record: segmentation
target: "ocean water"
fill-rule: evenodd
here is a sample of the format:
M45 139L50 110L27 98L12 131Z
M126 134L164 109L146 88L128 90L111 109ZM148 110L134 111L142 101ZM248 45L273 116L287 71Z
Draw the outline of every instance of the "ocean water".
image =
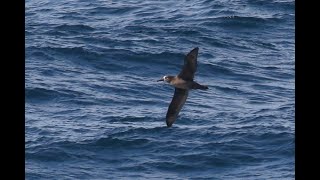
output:
M179 1L171 0L105 0L95 1L73 0L25 0L25 49L26 55L25 72L25 165L26 179L207 179L244 179L248 180L265 179L295 179L295 174L295 85L295 10L295 2L291 0L183 0ZM190 92L186 103L180 113L179 117L171 128L166 128L165 115L175 89L164 82L155 82L165 75L177 75L183 64L184 55L194 48L199 46L198 69L194 79L198 82L209 86L209 90L205 91L194 90Z

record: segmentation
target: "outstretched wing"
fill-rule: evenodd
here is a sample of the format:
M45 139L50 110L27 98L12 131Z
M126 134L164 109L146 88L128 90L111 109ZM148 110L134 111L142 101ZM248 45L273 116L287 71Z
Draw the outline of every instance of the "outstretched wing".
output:
M184 65L179 75L177 76L187 81L192 81L197 68L197 60L198 52L199 48L197 47L196 47L186 55L184 61Z
M171 127L172 125L175 121L176 120L179 113L185 103L188 96L188 90L177 88L175 88L175 90L173 98L169 106L166 116L166 122L168 127Z

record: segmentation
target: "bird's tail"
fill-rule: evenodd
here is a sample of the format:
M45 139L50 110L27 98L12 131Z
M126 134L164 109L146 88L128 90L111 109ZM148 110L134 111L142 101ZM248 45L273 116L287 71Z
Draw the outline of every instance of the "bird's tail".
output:
M200 85L199 89L204 90L208 89L208 86L204 85Z
M194 82L192 86L192 89L199 89L204 90L208 89L208 86L204 85L200 85L200 84Z

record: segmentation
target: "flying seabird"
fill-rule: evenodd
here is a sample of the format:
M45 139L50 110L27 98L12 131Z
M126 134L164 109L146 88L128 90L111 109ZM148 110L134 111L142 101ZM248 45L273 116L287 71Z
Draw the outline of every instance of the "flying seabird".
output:
M195 72L196 72L197 66L198 47L196 47L188 53L185 57L184 61L184 65L180 73L176 76L171 76L167 75L157 81L165 81L169 83L171 85L175 87L175 90L174 95L168 109L166 116L166 121L167 127L171 127L173 123L174 123L188 96L188 93L190 89L199 89L203 90L208 89L208 86L198 84L197 82L193 81Z

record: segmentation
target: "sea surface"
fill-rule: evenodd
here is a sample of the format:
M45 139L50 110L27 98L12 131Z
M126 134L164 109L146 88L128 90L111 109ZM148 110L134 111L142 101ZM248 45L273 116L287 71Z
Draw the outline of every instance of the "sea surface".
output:
M26 0L25 5L25 159L25 171L26 179L91 179L207 179L226 180L233 179L246 180L295 179L295 2L291 0L103 0L86 1L82 0ZM165 75L177 75L182 68L184 56L195 47L199 47L198 68L195 77L196 81L210 87L206 91L192 90L177 120L170 129L166 127L165 116L175 88L163 82L155 82Z

